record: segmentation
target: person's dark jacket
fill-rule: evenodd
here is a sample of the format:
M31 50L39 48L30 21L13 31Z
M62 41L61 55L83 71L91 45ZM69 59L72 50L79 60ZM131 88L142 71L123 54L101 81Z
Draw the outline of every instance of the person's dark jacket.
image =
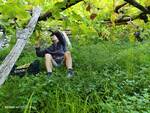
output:
M53 43L52 45L45 49L41 50L41 48L40 47L36 48L35 47L36 51L36 55L39 57L44 57L46 53L48 53L52 55L53 59L58 59L63 57L65 52L67 51L66 41L65 38L61 32L57 31L56 33L55 31L53 35L56 35L57 39L58 37L59 42L56 44Z

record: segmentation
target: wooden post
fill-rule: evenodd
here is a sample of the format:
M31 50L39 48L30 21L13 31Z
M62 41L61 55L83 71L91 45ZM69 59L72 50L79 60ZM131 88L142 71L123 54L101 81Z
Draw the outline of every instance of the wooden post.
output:
M25 29L17 31L16 38L17 36L17 41L15 45L8 55L7 56L3 62L0 66L0 85L2 85L4 83L8 76L13 66L19 57L22 51L23 50L28 39L32 34L38 21L41 11L41 9L37 7L37 9L36 7L33 11L33 15L31 19Z

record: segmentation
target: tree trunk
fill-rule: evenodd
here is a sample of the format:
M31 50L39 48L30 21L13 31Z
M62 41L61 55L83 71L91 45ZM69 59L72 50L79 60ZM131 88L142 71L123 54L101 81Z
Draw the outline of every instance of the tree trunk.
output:
M18 31L17 30L16 38L17 36L17 41L15 45L8 55L7 56L3 62L0 66L0 85L2 85L4 83L8 76L13 66L19 57L22 51L23 50L28 39L32 34L34 30L36 25L41 12L41 9L39 8L35 8L33 11L33 15L30 21L26 27L25 29Z

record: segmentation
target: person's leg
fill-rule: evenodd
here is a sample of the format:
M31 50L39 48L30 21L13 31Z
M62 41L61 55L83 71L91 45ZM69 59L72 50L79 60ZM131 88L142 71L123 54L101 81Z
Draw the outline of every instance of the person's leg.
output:
M71 78L74 74L72 67L72 59L71 54L68 50L66 53L65 51L64 59L66 66L68 70L67 75L68 78Z
M68 69L72 69L72 59L71 54L68 50L66 53L65 51L64 58L65 64L67 68Z
M53 58L52 58L51 54L45 54L45 63L48 75L49 74L53 73L52 72L52 66L53 68L52 62Z

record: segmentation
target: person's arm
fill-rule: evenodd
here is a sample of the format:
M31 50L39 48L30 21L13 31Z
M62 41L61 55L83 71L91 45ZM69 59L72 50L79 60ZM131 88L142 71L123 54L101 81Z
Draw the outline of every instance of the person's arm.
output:
M66 53L67 49L67 45L66 40L63 33L61 31L57 31L60 32L61 37L60 35L58 38L58 39L63 46L63 49Z
M61 36L57 37L61 44L65 47L66 47L66 41L64 36L62 32L61 31L57 31L59 32Z
M40 47L40 40L39 36L40 38L40 34L37 30L36 32L37 42L36 40L35 45L36 55L39 57L44 57L45 53L45 50L41 50Z
M36 48L36 55L39 57L44 57L46 53L52 54L56 53L55 52L52 45L47 48L42 50L41 51L40 47L36 47L35 50Z
M45 55L45 50L41 50L40 47L36 47L35 49L36 51L36 55L39 57L44 57Z
M38 40L35 45L36 55L39 57L44 57L46 52L46 49L42 50L41 51L40 44L39 40Z

